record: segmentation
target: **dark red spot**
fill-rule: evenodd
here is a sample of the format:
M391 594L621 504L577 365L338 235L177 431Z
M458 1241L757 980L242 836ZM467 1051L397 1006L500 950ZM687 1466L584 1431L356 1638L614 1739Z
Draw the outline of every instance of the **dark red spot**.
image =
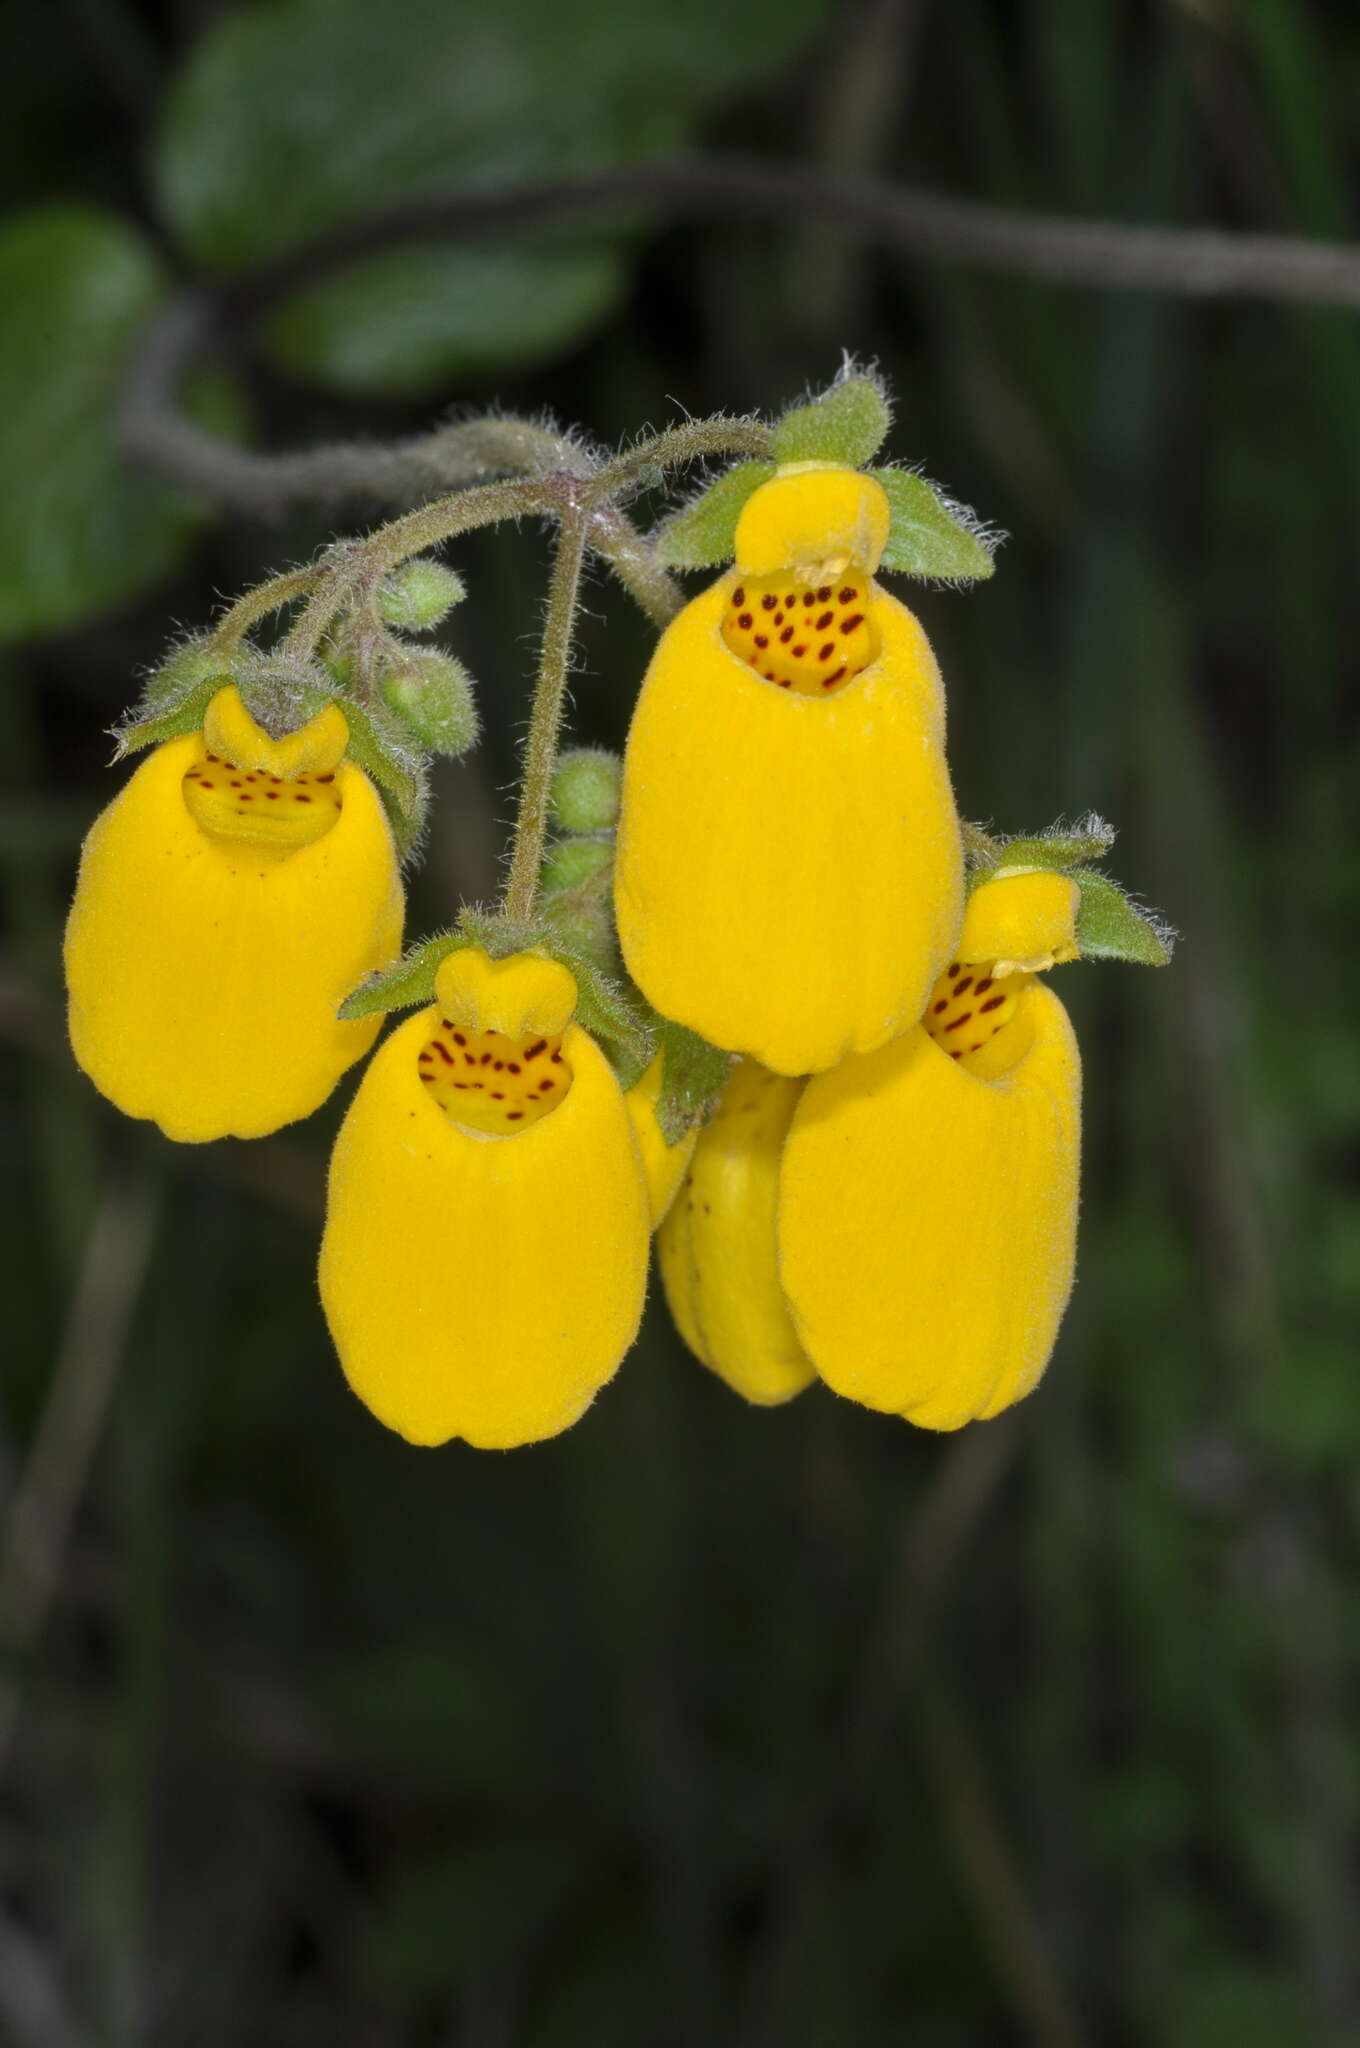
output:
M949 1032L957 1030L971 1020L974 1013L970 1010L950 1022L945 1028Z
M946 973L951 977L957 977L961 970L960 963L957 962L950 965Z
M776 678L771 675L770 680L777 680L779 686L786 689L791 688L791 679L787 678Z
M768 636L762 635L756 635L754 642L756 648L762 650L766 649L769 644Z
M455 1031L454 1036L455 1043L461 1046L466 1046L466 1038L462 1033ZM449 1028L446 1023L445 1028Z
M461 1092L466 1092L470 1084L463 1082L454 1082L452 1087Z
M953 993L957 996L965 992L972 984L972 976L966 976L959 981Z
M863 622L863 615L856 613L844 619L841 623L841 630L843 634L849 634L855 631Z
M499 1059L494 1062L494 1071L502 1071L505 1063Z
M733 592L732 599L733 605L739 607L745 604L745 595L744 586L738 588Z
M816 601L814 593L810 592L806 592L803 596L802 601L805 607L811 608Z
M783 625L785 615L782 610L776 613L773 624L777 627Z
M310 797L301 793L296 793L294 799L294 801L309 804L312 800Z
M486 1052L481 1055L480 1064L485 1065L491 1063L492 1059L492 1053Z
M504 1093L499 1091L491 1091L490 1100L503 1101L505 1098Z
M846 587L839 592L839 601L842 603L849 603L855 600L857 596L857 592L854 588Z
M469 1052L464 1055L466 1064L475 1066L477 1062L476 1056Z
M993 1011L1004 1003L1006 999L1004 993L991 998L981 1005L981 1013L986 1014Z
M525 1050L523 1057L526 1062L534 1059L547 1049L547 1041L541 1039Z
M795 606L797 601L796 594L790 594L785 601L786 605L791 609Z
M982 1049L982 1042L980 1042L968 1048L969 1053L975 1053Z
M816 630L822 632L828 629L833 621L834 614L829 610L820 615L815 623Z
M816 593L817 600L822 603L827 602L831 595L831 591L830 586L823 586L818 589Z
M254 800L252 793L243 791L239 801L246 802Z
M232 780L230 784L232 788L240 789L242 787L242 783L238 780Z
M279 800L279 792L272 789L266 792L267 800Z
M551 1058L554 1063L562 1063L562 1054L559 1048L551 1053Z
M993 985L992 978L990 976L981 978L976 982L975 989L975 994L980 996L982 994Z
M743 630L749 630L753 624L753 618L750 612L743 612L739 615L738 622L738 626Z
M819 649L818 656L818 661L824 663L830 659L834 653L834 643L826 643Z
M807 648L805 643L801 645L797 645L792 648L792 654L795 659L801 659L807 654Z
M550 1092L555 1086L555 1081L550 1077L548 1077L538 1084L540 1092Z
M963 1048L958 1048L950 1052L950 1057L956 1060L963 1058Z
M509 1112L507 1115L507 1121L515 1121L522 1120L524 1112Z
M781 644L786 644L792 640L794 628L790 627L786 627L780 635Z
M454 1065L454 1058L441 1040L434 1040L432 1048L447 1065Z
M775 607L778 599L772 594L767 594L761 600L762 608L767 611L772 611Z
M219 758L214 753L206 753L206 760L211 763L217 763Z
M521 1071L520 1066L516 1063L508 1063L507 1072L518 1075Z
M823 688L830 688L840 681L846 675L846 666L842 665L830 675L823 679Z
M334 782L335 778L334 772L316 776L317 783L326 784L330 784Z
M948 998L944 998L939 1000L934 1004L933 1009L934 1014L940 1014L945 1011L948 1006Z

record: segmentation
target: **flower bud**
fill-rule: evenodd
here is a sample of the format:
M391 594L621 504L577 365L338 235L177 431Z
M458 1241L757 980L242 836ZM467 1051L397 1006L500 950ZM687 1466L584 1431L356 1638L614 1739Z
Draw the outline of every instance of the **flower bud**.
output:
M611 830L618 817L621 763L618 757L608 749L582 748L566 751L558 761L551 789L551 808L554 821L567 832L587 833Z
M425 558L417 558L408 562L386 580L378 596L378 611L385 623L400 630L424 631L436 625L466 595L463 581L454 571L435 561Z
M381 685L383 700L424 746L453 758L464 754L476 741L480 727L470 680L462 664L449 655L413 651L408 664L385 677Z
M541 872L541 885L544 892L550 894L576 889L607 868L613 857L613 843L604 839L573 838L560 841L551 846L546 854Z

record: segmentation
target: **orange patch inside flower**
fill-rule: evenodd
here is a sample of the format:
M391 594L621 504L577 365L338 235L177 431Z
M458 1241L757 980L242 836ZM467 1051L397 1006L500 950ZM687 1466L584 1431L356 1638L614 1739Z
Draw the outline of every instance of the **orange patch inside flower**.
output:
M572 1085L572 1069L563 1054L561 1036L517 1037L494 1030L476 1032L443 1019L418 1056L418 1070L423 1083L453 1123L485 1135L508 1136L517 1134L558 1108Z
M870 579L852 566L837 578L812 587L799 583L791 571L775 576L742 577L735 585L720 630L730 651L768 682L802 696L824 699L842 689L877 658L880 640L872 619Z
M255 850L272 850L282 857L318 840L336 825L342 806L337 770L321 774L304 772L287 778L258 769L246 770L205 750L184 775L182 786L186 805L195 821L210 837L229 842L247 843Z
M1017 1019L1024 991L1036 981L1033 973L1014 972L997 979L991 975L989 963L954 962L934 986L922 1024L931 1038L953 1059L972 1071L974 1055L982 1054ZM996 1057L1003 1049L996 1046L986 1064L989 1077L997 1072ZM1016 1056L1024 1048L1017 1043Z

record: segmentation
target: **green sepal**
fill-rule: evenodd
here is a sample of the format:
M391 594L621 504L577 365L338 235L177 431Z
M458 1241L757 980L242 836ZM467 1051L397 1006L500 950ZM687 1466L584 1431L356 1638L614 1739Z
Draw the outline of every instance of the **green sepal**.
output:
M1073 876L1082 894L1075 927L1081 957L1111 959L1148 966L1165 966L1170 962L1176 934L1155 916L1134 903L1114 880L1099 871L1081 870Z
M1059 826L1041 834L1015 837L1001 842L997 850L997 863L1004 867L1031 867L1066 872L1104 858L1114 843L1116 830L1092 813L1069 831Z
M714 1046L689 1028L670 1020L662 1021L658 1035L662 1059L661 1087L656 1109L657 1121L668 1146L676 1144L689 1130L706 1119L713 1102L729 1076L734 1056Z
M350 696L334 698L350 727L346 754L377 787L392 826L399 852L404 856L415 844L423 824L425 795L423 778L409 751L389 732L389 719L376 717L373 711L359 706Z
M742 510L752 493L776 474L774 464L758 461L744 461L725 472L664 524L658 532L655 548L656 560L669 567L698 568L722 566L734 557L736 527Z
M343 1002L337 1014L343 1022L415 1006L432 1001L437 969L447 955L473 943L465 932L451 930L439 934L408 949L394 965L368 976Z
M842 464L859 470L879 452L891 424L891 410L879 381L868 375L858 373L841 378L815 400L787 411L772 430L771 445L779 464L814 461Z
M885 468L869 471L888 496L891 516L889 538L880 562L880 569L943 582L962 583L988 579L994 572L993 551L1000 538L984 526L968 508L958 504L919 474L905 469Z
M201 730L208 705L217 692L232 682L233 678L225 663L219 672L190 687L167 708L145 717L133 716L113 729L116 745L114 760L118 761L147 748Z

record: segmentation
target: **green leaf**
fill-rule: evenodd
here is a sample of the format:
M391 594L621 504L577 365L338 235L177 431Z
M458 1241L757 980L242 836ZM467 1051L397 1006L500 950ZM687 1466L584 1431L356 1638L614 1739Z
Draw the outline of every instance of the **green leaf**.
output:
M715 1047L688 1028L667 1019L661 1028L662 1084L657 1106L657 1119L668 1145L674 1145L688 1130L705 1119L711 1103L724 1084L732 1067L732 1055Z
M9 395L0 417L0 642L71 627L135 597L175 568L205 508L125 461L117 445L117 420L128 356L139 334L168 293L163 269L140 231L114 216L86 206L59 204L17 214L0 229L0 383ZM198 394L218 426L230 426L233 408L219 379Z
M119 760L144 749L201 729L208 704L216 693L233 679L225 669L221 672L193 685L170 707L143 718L135 717L118 726L115 759Z
M577 982L578 1000L575 1015L578 1024L603 1044L624 1088L630 1087L647 1067L654 1051L646 1022L638 1007L617 983L583 952L568 944L550 929L540 948L569 968Z
M617 306L628 280L621 252L611 246L560 246L516 240L515 244L489 249L426 245L399 248L356 264L298 293L269 320L266 335L283 367L348 392L400 397L491 367L500 374L553 357L597 327Z
M1102 873L1083 870L1074 877L1080 887L1081 901L1075 926L1078 944L1082 957L1113 959L1150 966L1166 966L1171 958L1176 934L1155 916L1135 905L1117 883Z
M1031 866L1062 871L1104 858L1116 839L1115 829L1093 813L1069 830L1058 826L1045 833L1008 839L999 846L997 858L1001 867Z
M475 942L467 932L448 930L409 948L398 962L367 977L343 1002L338 1012L339 1019L346 1021L427 1003L432 1000L438 967L449 954Z
M736 527L742 510L752 493L775 474L775 465L757 461L743 461L726 472L665 523L657 536L657 558L666 565L683 568L699 568L723 565L733 557Z
M992 553L995 541L967 508L957 505L928 480L908 470L885 468L869 472L888 495L891 512L890 536L880 564L884 570L947 582L966 582L988 579L994 572Z
M595 1877L576 1846L529 1838L463 1848L410 1867L379 1897L366 1919L362 1956L371 1977L390 1993L426 1998L504 1970L530 1950L538 1951L579 1890Z
M837 381L816 400L788 411L773 429L772 446L778 462L834 461L858 469L867 464L880 449L891 425L891 410L877 379L852 374Z
M259 0L220 11L168 94L154 165L161 201L181 240L204 265L233 270L285 255L324 230L390 205L459 187L492 187L580 174L672 153L690 138L703 111L767 71L773 42L782 64L793 61L824 13L823 0L751 0L735 11L723 0L633 0L628 8L601 8L596 0L501 0L487 8L442 0ZM290 365L357 389L402 390L479 365L499 371L569 346L615 304L638 228L637 211L607 228L538 230L521 245L498 231L455 247L394 249L312 286L272 324L273 341Z
M424 781L407 752L385 728L387 722L347 697L338 700L349 728L347 755L372 779L383 799L400 851L407 854L419 834L424 818Z

